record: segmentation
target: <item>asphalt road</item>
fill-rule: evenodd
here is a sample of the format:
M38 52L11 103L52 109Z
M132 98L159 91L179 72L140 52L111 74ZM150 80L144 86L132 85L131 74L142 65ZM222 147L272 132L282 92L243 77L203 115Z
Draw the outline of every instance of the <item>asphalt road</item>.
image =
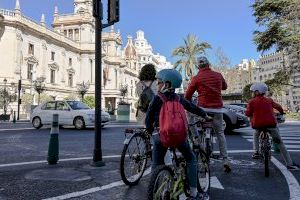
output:
M46 127L39 130L32 129L29 123L14 124L0 124L0 199L71 199L133 199L145 199L149 176L144 176L138 186L130 187L123 185L119 173L119 159L123 146L124 137L123 130L128 125L113 124L102 129L102 150L106 167L97 168L90 165L94 146L94 130L90 129L79 131L72 128L60 129L59 137L60 153L60 163L54 166L46 165L50 129ZM268 199L279 200L300 199L300 187L298 183L300 179L300 171L289 172L284 167L284 163L280 155L274 154L273 162L270 167L270 178L265 178L263 172L263 165L258 161L251 159L252 142L251 137L253 130L249 128L244 128L236 131L226 137L232 165L232 173L227 174L222 171L222 162L218 160L213 160L211 166L212 178L211 199L243 199L247 200ZM300 163L299 153L300 149L300 123L286 123L280 126L281 134L295 162Z

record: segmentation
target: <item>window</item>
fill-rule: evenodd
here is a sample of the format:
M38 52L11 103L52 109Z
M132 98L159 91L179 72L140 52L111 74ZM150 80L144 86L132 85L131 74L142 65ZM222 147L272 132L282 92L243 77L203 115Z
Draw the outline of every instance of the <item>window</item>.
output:
M28 53L28 54L33 55L34 55L34 45L30 43L29 42Z
M51 61L54 61L55 59L55 52L51 52Z
M69 66L72 66L72 58L69 58Z
M69 107L63 102L58 102L57 101L56 110L69 110Z
M73 86L73 74L69 74L68 77L68 86L71 87Z
M55 110L55 104L57 103L53 102L50 102L46 103L43 109L46 110Z
M79 39L79 29L75 29L75 40L78 41Z
M27 79L32 80L33 68L33 64L29 64L28 62L27 71Z
M52 69L50 71L50 83L53 83L51 84L55 83L55 71L56 70Z
M67 30L64 30L64 34L67 38Z
M73 30L71 28L69 31L69 38L73 39Z

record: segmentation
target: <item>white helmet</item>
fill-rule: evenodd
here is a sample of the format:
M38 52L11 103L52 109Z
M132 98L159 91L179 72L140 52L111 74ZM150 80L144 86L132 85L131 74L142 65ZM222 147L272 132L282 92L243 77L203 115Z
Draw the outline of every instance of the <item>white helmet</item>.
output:
M257 91L261 94L265 94L268 90L268 86L264 83L258 82L260 83L255 83L251 85L250 90L251 91L255 92L256 91Z

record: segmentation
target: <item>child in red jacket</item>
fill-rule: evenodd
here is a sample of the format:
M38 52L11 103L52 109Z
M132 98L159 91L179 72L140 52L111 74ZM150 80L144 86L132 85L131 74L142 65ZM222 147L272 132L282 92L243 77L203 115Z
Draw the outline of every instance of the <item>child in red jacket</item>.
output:
M248 103L245 115L251 118L251 122L252 128L257 130L260 129L267 129L274 141L278 143L280 151L287 165L287 169L292 170L299 169L299 166L293 163L289 154L279 134L279 130L277 126L277 122L273 112L273 108L277 109L283 115L283 110L281 106L273 101L270 97L265 97L265 93L269 90L268 89L267 85L263 83L255 83L249 88L252 92L252 99ZM254 150L253 158L256 159L260 157L258 150L259 146L259 140L258 142L259 135L259 131L255 131L254 136L253 146Z

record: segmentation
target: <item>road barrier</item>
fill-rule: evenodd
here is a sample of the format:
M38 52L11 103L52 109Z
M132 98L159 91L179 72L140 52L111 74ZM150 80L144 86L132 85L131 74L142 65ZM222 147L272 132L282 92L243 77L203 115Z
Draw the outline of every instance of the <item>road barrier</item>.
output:
M50 138L48 150L48 156L47 160L49 165L57 164L57 163L59 159L59 140L58 136L59 132L59 120L58 122L59 117L58 114L53 114L53 118L51 130L50 134Z

